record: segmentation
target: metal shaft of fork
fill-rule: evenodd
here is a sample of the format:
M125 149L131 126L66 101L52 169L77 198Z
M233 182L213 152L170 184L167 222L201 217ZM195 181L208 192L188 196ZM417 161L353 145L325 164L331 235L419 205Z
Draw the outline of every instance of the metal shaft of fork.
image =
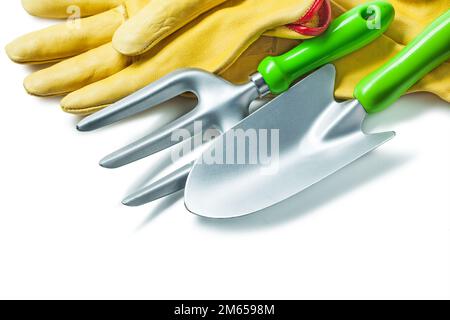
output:
M180 169L179 169L155 183L131 195L124 200L123 203L130 206L141 205L171 194L184 189L186 181L192 168L195 163L191 163ZM250 83L253 83L260 98L264 97L271 93L270 89L263 77L260 73L254 73L250 78Z

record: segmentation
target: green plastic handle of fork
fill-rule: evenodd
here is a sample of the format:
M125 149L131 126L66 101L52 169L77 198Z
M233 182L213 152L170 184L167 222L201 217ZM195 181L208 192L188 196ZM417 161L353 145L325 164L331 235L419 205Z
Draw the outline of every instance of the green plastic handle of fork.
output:
M332 62L361 48L367 45L382 35L388 28L392 22L395 16L395 11L392 5L386 2L380 1L373 1L356 7L340 16L335 20L331 24L327 31L319 37L305 41L294 49L278 57L268 57L263 60L258 68L259 73L262 75L272 93L277 94L287 91L294 81L308 73L328 63Z
M357 86L355 90L354 95L364 107L368 113L373 113L381 111L390 106L417 82L434 69L450 58L450 9L430 25L412 42L406 47L395 57L386 64L362 80Z

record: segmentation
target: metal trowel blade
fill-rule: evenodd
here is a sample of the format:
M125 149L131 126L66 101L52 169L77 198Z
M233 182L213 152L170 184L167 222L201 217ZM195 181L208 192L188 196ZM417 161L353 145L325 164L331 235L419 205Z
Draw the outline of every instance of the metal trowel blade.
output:
M189 211L198 215L210 218L232 218L254 213L274 205L293 196L339 170L393 138L394 132L367 134L362 131L362 124L367 113L356 99L340 103L336 102L333 96L336 72L333 65L327 65L294 86L287 92L279 96L216 140L197 162L189 176L185 191L185 204ZM236 136L238 131L247 138L246 143L231 142L229 137ZM251 146L250 137L258 136L270 135L264 139L260 138L256 145ZM211 157L222 153L224 165L215 157L216 163L211 162ZM255 152L259 155L265 155L265 161L258 159L255 164Z

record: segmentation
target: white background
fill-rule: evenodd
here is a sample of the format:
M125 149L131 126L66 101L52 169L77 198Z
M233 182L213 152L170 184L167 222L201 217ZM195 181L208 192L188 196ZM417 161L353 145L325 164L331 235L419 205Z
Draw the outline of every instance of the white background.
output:
M168 108L94 133L82 134L73 129L78 119L59 110L58 99L41 99L26 95L21 85L22 80L33 68L15 65L1 51L0 56L1 106L0 147L0 298L152 298L163 299L268 298L450 298L450 106L427 93L405 97L387 112L369 117L365 127L370 131L396 130L399 136L382 148L293 199L261 214L231 221L206 220L189 214L184 207L181 194L135 210L121 206L120 199L163 168L167 155L158 155L122 169L113 171L100 168L97 163L104 155L152 130L175 115ZM28 16L21 8L20 1L4 1L1 13L1 47L20 34L51 24Z

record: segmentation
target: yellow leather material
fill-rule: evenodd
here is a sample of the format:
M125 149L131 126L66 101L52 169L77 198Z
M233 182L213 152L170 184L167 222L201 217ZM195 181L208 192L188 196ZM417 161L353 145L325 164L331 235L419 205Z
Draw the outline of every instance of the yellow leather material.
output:
M288 39L265 36L262 36L247 49L240 57L240 58L227 69L220 73L221 76L234 83L238 84L242 84L249 81L249 76L255 73L260 62L266 57L270 55L272 56L281 54L290 50L297 46L301 41L292 39Z
M247 81L249 75L255 72L260 61L267 55L277 55L290 49L301 41L288 39L304 37L288 30L284 25L297 20L313 4L313 0L284 0L280 1L260 0L229 0L195 19L175 32L158 30L159 37L150 38L151 48L148 53L132 58L119 54L110 42L116 29L128 18L138 14L140 9L145 8L149 0L129 0L121 6L96 16L81 20L80 29L69 31L62 25L54 27L19 38L5 48L11 59L23 63L38 63L61 60L66 57L76 56L30 75L25 81L25 87L29 93L43 96L69 94L61 103L65 111L78 114L89 114L139 89L179 67L199 67L219 74L236 83ZM449 8L450 0L391 0L397 11L395 22L385 35L367 47L336 62L337 70L336 97L344 99L352 97L354 88L360 80L394 56L432 21ZM47 1L23 1L31 13L44 16L52 15L69 3L78 2L85 13L101 7L108 8L112 2L104 0L92 1L59 0ZM431 92L450 102L449 63L445 63L412 88L409 92L424 91ZM333 13L335 17L365 0L333 0ZM266 36L262 34L286 38L282 39ZM175 22L172 30L177 29ZM169 0L151 0L155 2Z
M64 95L81 88L87 85L105 78L120 71L132 63L132 59L119 53L112 47L111 42L82 54L31 74L24 80L24 86L29 94L43 96Z
M396 10L396 18L393 24L386 34L368 46L356 52L341 59L335 63L337 70L337 82L335 94L337 98L346 99L352 97L356 84L366 76L387 62L397 54L411 41L418 35L434 20L445 12L450 8L450 0L390 0L389 2L393 4ZM425 77L412 88L408 93L417 92L430 92L440 97L450 103L450 63L446 62ZM361 0L333 0L333 11L336 16L351 8L367 1Z
M62 102L62 107L65 111L83 114L93 112L132 93L150 83L179 68L188 67L195 67L220 74L226 71L250 45L256 41L267 30L297 21L310 7L313 1L286 0L273 1L269 0L229 0L196 19L181 29L161 41L129 67L101 81L92 84L74 92L65 97Z
M46 96L63 95L81 88L86 85L103 79L125 68L132 62L131 58L120 54L112 47L111 40L114 33L127 17L137 12L147 4L149 0L129 0L125 4L100 14L77 21L64 23L20 37L6 46L6 52L13 61L20 63L45 63L64 60L52 66L36 72L27 77L24 82L24 86L29 94L40 96ZM50 5L52 10L61 2L68 2L64 1L55 1ZM85 5L90 1L82 1Z
M127 0L123 3L124 5L126 10L127 16L127 18L133 18L143 9L151 2L158 1L164 1L162 0ZM137 31L142 33L142 30Z
M30 33L20 37L6 46L6 52L10 59L18 63L47 63L60 60L71 57L95 48L111 41L113 35L116 30L124 21L123 7L119 7L100 14L75 21L69 21L52 26L45 29Z
M51 18L66 18L79 13L81 17L89 16L103 12L116 7L123 3L125 0L47 0L22 0L22 4L24 8L29 14L40 17Z
M132 92L133 88L141 88L161 76L180 67L198 66L213 69L227 69L267 28L280 30L286 34L290 32L282 24L298 21L316 0L283 0L275 5L273 1L265 0L261 2L254 0L195 0L185 1L181 7L179 0L128 0L118 7L103 13L76 21L74 30L68 22L23 36L8 45L6 51L12 60L22 63L46 63L74 56L52 66L34 73L25 79L24 86L30 94L42 96L63 95L79 89L114 75L136 61L132 68L119 74L122 89L117 92L106 85L106 81L98 84L98 90L105 90L105 95L111 97L108 101L112 102ZM113 48L110 42L115 31L129 18L133 20L143 9L156 8L159 6L168 12L160 12L148 21L148 10L143 21L154 27L154 32L140 39L151 42L152 53L133 58L118 54ZM67 5L69 1L63 0L35 1L35 8L27 7L33 14L48 16ZM103 108L103 103L97 106L97 101L86 98L77 106L63 105L66 111L85 114ZM255 55L245 56L242 61L252 61L252 66L258 63L268 52L279 53L271 49ZM263 37L266 47L272 48L278 42L270 38ZM157 65L159 60L153 59L153 55L171 57L162 63L164 68ZM83 12L90 8L90 1L77 1ZM96 5L104 2L106 7L111 5L110 1L94 1ZM127 79L130 70L140 69L136 77L131 73ZM173 42L179 44L169 49L164 48ZM159 24L162 20L168 23L169 29ZM301 39L306 37L296 33L291 36ZM241 71L238 76L229 75L234 79L243 78ZM271 12L278 7L277 14L272 17ZM150 77L141 76L150 69ZM218 9L205 11L220 4ZM152 69L160 69L160 73L155 73ZM195 19L186 25L182 25L191 19ZM205 19L208 24L200 24ZM238 68L243 71L249 68ZM252 16L253 11L258 15Z
M313 38L310 36L299 37L299 34L293 30L285 26L279 26L279 27L269 30L264 33L265 36L280 38L287 39L304 39ZM316 14L313 18L312 20L305 24L305 25L310 27L313 28L318 27L320 23L320 19L319 14Z
M388 0L395 7L396 13L396 17L390 29L386 33L387 36L399 44L406 45L410 42L438 17L446 11L450 9L450 0ZM347 10L360 4L369 1L359 0L331 0L342 9Z
M126 55L136 56L148 51L162 40L196 18L203 13L226 1L227 0L186 0L182 1L176 0L167 0L163 1L150 1L136 16L129 20L120 27L115 34L113 40L113 45L118 51Z

